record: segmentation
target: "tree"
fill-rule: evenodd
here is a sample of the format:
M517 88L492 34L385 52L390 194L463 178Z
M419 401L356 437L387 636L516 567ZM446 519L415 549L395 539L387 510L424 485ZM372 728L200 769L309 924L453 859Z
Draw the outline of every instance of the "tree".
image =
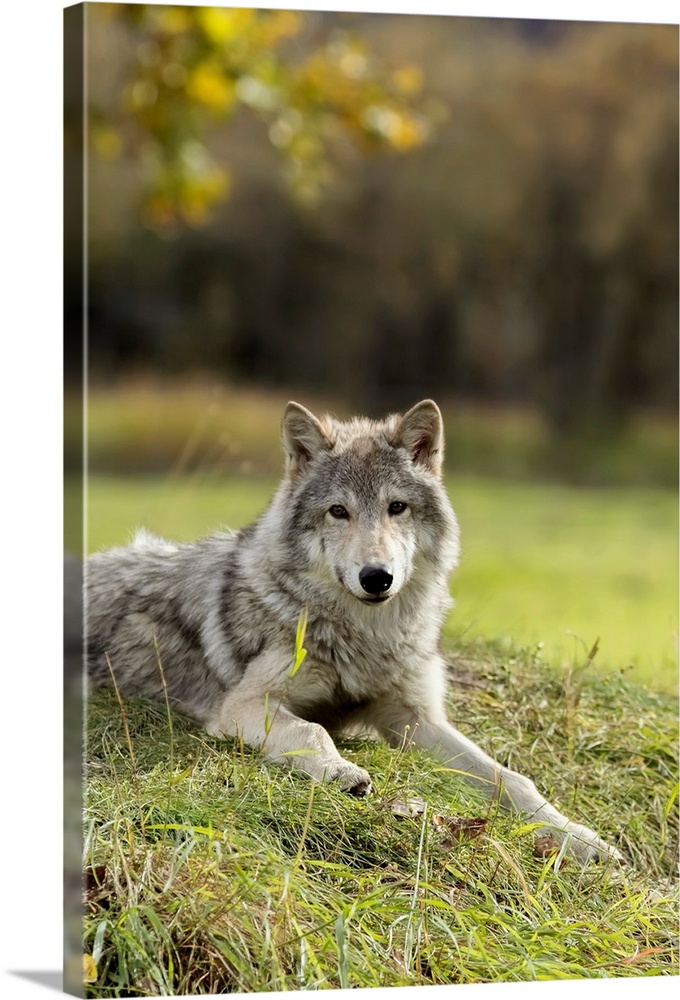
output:
M386 66L355 33L339 29L327 15L279 10L108 4L96 10L125 39L128 58L116 107L90 106L93 151L109 160L126 152L138 161L143 177L142 213L151 228L164 228L182 222L197 227L209 220L214 206L230 194L229 169L210 152L210 134L214 126L232 122L244 110L256 115L266 125L269 141L281 153L283 173L296 199L313 203L333 174L333 152L347 145L367 151L388 149L403 153L426 142L433 125L420 100L423 74L415 65Z

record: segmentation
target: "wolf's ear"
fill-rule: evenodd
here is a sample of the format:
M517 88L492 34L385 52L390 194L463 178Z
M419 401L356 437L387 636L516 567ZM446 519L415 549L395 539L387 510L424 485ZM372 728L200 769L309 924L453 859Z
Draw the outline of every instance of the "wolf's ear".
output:
M404 447L409 453L414 464L423 466L436 475L440 475L442 470L444 443L443 423L440 411L435 402L429 399L420 402L404 414L397 426L394 445L398 447Z
M288 457L288 466L290 470L299 471L322 450L329 449L332 444L322 426L315 416L303 406L295 402L289 402L284 411L281 428L281 434L284 448Z

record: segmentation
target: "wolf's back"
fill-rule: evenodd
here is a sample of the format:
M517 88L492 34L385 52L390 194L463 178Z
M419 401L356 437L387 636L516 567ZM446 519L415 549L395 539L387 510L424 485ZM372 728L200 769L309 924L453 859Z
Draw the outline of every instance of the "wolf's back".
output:
M218 613L214 583L233 557L234 536L220 535L189 545L176 545L141 532L130 546L94 554L86 561L85 588L87 670L93 685L116 684L121 693L159 699L167 694L171 703L197 718L204 718L214 703L224 695L229 679L211 669L204 644L207 618Z

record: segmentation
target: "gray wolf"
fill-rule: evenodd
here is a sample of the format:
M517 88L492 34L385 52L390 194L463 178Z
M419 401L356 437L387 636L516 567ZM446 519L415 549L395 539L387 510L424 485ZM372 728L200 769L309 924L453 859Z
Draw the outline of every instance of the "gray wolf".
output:
M547 827L582 861L621 857L592 830L571 821L543 798L531 780L497 763L447 721L444 707L446 666L439 649L441 625L450 602L447 580L459 557L459 528L442 481L444 438L441 411L427 399L405 413L377 422L359 417L343 423L327 416L318 419L299 403L288 403L282 419L282 439L286 455L286 473L268 509L251 525L233 534L217 534L191 544L175 544L141 532L131 545L94 554L86 563L87 653L89 675L94 683L110 683L112 672L121 694L162 699L201 722L210 733L240 738L272 760L300 768L316 780L337 781L347 791L360 796L372 790L368 772L341 757L331 736L369 727L395 746L412 743L430 750L451 770L478 784L491 798ZM297 672L290 671L296 631L303 608L307 611L306 660Z

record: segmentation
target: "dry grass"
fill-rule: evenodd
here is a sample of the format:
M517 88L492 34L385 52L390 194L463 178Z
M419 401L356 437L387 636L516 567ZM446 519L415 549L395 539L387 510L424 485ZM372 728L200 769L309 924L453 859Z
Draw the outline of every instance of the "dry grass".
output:
M193 723L175 716L169 720L164 707L130 701L123 712L114 692L100 692L90 703L85 823L88 896L85 939L96 964L96 981L88 986L88 996L173 995L242 991L677 974L677 712L674 700L636 688L622 680L568 674L543 665L532 650L508 651L476 644L453 657L458 679L450 714L462 729L508 763L528 772L565 809L618 843L630 863L625 868L560 866L536 849L536 831L519 819L499 815L422 753L398 753L378 743L349 742L342 752L369 768L377 790L371 798L359 801L262 760L244 747L207 738ZM469 817L485 819L478 837L451 839L451 820ZM426 808L410 818L394 815L392 801L420 797Z
M109 386L92 386L88 398L89 464L91 471L121 474L159 472L172 475L195 471L277 475L280 468L279 424L284 405L290 397L297 398L315 412L333 412L340 418L352 415L346 400L291 389L269 390L231 385L208 377L171 383L148 376ZM593 433L570 443L554 441L539 414L526 408L492 407L444 399L440 401L447 429L448 468L452 471L521 479L545 478L594 485L646 485L676 488L678 476L678 430L675 416L637 415L619 439ZM77 430L72 445L79 444L79 408L70 418ZM72 436L66 433L67 451ZM66 407L67 432L70 408ZM404 407L416 401L404 399Z

